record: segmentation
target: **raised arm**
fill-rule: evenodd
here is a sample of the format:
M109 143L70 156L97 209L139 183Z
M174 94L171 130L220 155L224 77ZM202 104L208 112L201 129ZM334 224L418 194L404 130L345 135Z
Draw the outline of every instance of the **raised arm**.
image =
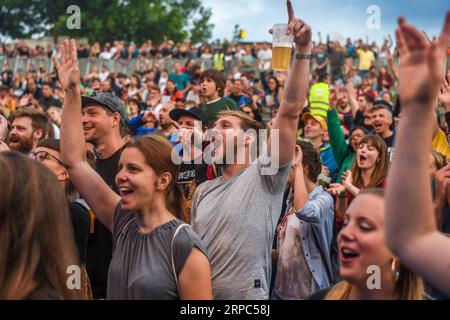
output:
M93 210L98 219L110 230L112 230L114 211L116 206L120 199L118 195L112 191L104 181L87 162L85 157L86 151L81 115L81 99L80 74L77 57L76 45L74 40L66 40L62 45L58 46L58 50L61 55L61 63L57 60L56 53L53 57L61 86L65 93L65 98L62 112L61 131L61 154L62 160L68 169L70 177L75 187Z
M284 88L283 97L280 107L274 122L273 129L279 130L279 154L274 156L279 159L279 166L284 166L292 159L294 150L296 143L296 134L299 116L302 108L306 100L309 84L308 80L310 64L310 60L302 58L298 59L294 57ZM294 39L296 46L295 53L302 55L310 55L312 50L311 35L311 30L310 26L300 19L295 18L294 12L291 1L287 0L287 4L289 19L289 23L288 32L294 35Z
M408 268L422 276L435 287L450 296L450 240L437 230L433 205L428 163L429 149L432 139L432 132L434 120L434 108L443 77L443 63L447 54L448 40L450 36L450 11L446 18L444 28L438 40L430 44L422 33L401 18L396 33L398 46L400 51L399 88L404 111L400 122L395 145L395 155L389 175L386 202L386 231L387 243ZM415 182L405 184L406 180Z
M345 87L351 107L353 118L355 118L357 113L359 109L359 105L357 100L356 95L355 89L351 81L348 81L348 82Z

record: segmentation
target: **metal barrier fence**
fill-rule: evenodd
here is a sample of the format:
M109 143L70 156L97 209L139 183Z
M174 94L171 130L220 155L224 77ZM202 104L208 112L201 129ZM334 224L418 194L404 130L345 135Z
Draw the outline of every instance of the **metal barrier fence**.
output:
M137 71L143 71L148 70L157 65L163 69L167 69L169 71L173 71L176 63L183 65L187 62L187 59L139 59L117 60L110 60L95 58L79 58L79 65L81 74L84 75L91 73L96 66L100 72L105 65L109 72L120 73L126 74L128 76ZM43 68L47 73L53 69L53 63L51 59L45 58L24 58L17 57L13 58L0 60L0 65L7 64L14 74L21 74L26 72L31 69L36 70ZM213 59L195 59L196 63L204 70L213 67ZM232 68L237 62L232 63Z

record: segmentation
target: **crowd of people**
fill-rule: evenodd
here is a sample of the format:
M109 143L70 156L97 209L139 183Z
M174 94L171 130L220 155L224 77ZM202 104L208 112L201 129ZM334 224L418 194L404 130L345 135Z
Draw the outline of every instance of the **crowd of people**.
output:
M287 1L289 20L288 32L294 36L294 47L289 72L271 70L272 50L268 44L195 49L187 44L174 45L169 40L157 47L148 42L139 47L118 42L79 47L74 40L67 40L53 48L31 50L23 43L0 47L0 57L44 55L53 59L55 70L32 70L16 75L4 65L0 81L0 234L5 249L0 256L0 299L174 299L206 300L399 299L403 300L444 299L449 297L450 199L450 146L448 137L450 120L450 70L446 64L449 53L450 13L446 18L442 34L431 41L401 17L394 42L387 38L381 48L359 41L313 43L310 25L295 17L291 2ZM126 59L141 57L188 59L184 65L176 63L171 71L158 66L126 76L103 69L82 75L77 58L83 57ZM69 266L80 268L80 285L73 288L66 286ZM204 70L195 61L199 57L213 59L215 68ZM239 55L240 66L227 70L227 55ZM270 143L254 133L267 128ZM378 275L374 288L368 284L373 271Z

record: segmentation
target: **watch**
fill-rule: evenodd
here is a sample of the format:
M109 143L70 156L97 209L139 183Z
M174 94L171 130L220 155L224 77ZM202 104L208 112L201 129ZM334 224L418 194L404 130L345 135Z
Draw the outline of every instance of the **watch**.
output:
M312 56L311 54L305 55L307 54L296 53L295 55L295 59L311 60Z

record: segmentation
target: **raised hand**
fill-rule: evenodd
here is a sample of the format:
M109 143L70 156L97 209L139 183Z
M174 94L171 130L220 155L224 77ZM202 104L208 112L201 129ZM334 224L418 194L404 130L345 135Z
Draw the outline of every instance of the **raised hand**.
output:
M62 89L66 91L72 89L79 88L80 84L80 72L78 64L77 51L76 47L75 40L65 40L63 44L58 45L58 51L61 56L61 62L58 61L56 53L53 55L53 59L58 76Z
M342 193L346 191L346 188L341 184L337 183L333 183L329 185L329 187L325 190L328 192L332 195L334 196L338 196Z
M448 43L450 35L450 13L448 11L443 29L437 41L430 43L424 34L411 25L403 18L399 18L399 26L396 32L397 42L400 54L399 81L399 89L401 98L403 104L413 104L417 105L428 104L432 106L436 99L444 76L444 63L447 53Z
M350 191L349 188L350 190L353 186L353 183L352 174L350 170L346 170L342 175L342 183L345 188Z
M8 134L8 122L6 118L2 115L0 113L0 141L1 141L5 140Z
M296 168L302 168L302 162L303 154L302 150L300 146L296 145L293 159L292 164L293 167Z
M295 17L295 15L291 0L287 0L287 8L289 20L288 21L288 34L294 34L294 42L296 43L297 49L304 49L311 50L312 43L311 45L312 34L311 27L302 20Z
M450 72L449 74L448 72L446 80L445 78L439 94L438 97L439 101L446 109L446 111L450 111Z

